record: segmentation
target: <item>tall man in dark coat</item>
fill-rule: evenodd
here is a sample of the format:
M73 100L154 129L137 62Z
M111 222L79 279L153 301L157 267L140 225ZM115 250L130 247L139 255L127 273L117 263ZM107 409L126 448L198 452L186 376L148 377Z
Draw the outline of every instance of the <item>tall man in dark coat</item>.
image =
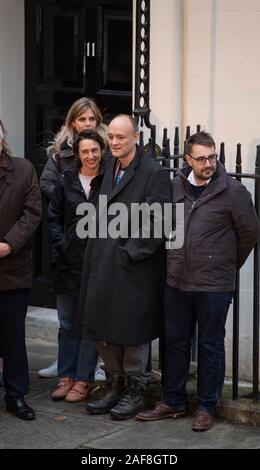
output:
M185 415L187 408L186 382L188 377L191 353L191 345L196 319L198 323L198 357L199 361L197 399L198 408L192 427L193 431L206 431L212 427L214 410L222 389L225 375L225 352L224 343L226 318L235 287L236 268L241 268L259 238L259 221L255 212L250 194L241 183L227 175L224 167L217 159L214 140L209 134L202 132L190 137L188 141L187 166L182 169L173 181L173 205L180 203L184 204L185 231L184 246L180 249L169 249L167 253L167 280L164 299L165 323L165 339L163 399L154 409L139 413L137 418L145 422L169 417L177 418Z
M4 128L0 120L0 350L3 355L3 379L6 392L5 399L8 411L25 420L31 420L35 418L34 410L25 403L24 396L28 393L29 383L28 363L25 342L25 320L28 304L28 294L32 281L31 252L30 241L41 219L41 197L36 174L32 165L27 159L11 157L5 138Z
M82 334L88 338L96 341L97 349L105 364L105 369L109 377L109 386L102 398L88 403L87 410L93 414L103 414L109 412L114 419L127 419L133 417L143 406L143 395L149 379L147 368L150 341L160 334L161 298L164 275L164 247L162 235L156 238L153 234L155 223L162 225L162 204L171 200L171 192L169 174L158 163L147 157L140 154L137 147L138 137L138 129L133 118L127 115L119 115L111 121L108 130L108 139L113 158L106 169L99 199L99 222L97 237L89 239L85 256L80 300L81 326ZM156 202L160 209L151 214L143 224L150 223L152 233L145 239L139 233L148 227L141 226L134 234L132 211L141 203L152 204ZM119 209L118 203L124 206L127 213L121 225L121 235L112 234L112 222ZM108 236L104 233L100 235L100 226L104 232L106 216L108 224ZM101 198L107 196L107 207L102 209Z

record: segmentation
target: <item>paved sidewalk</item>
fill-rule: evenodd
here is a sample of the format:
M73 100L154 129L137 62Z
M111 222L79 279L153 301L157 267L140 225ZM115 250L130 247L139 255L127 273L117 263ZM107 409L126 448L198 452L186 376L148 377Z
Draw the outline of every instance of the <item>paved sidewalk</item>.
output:
M31 380L31 389L26 401L35 409L37 416L36 421L26 422L20 420L6 412L3 399L0 400L0 449L120 449L260 449L260 427L230 423L222 419L216 419L215 425L210 431L203 433L195 433L191 431L192 417L190 416L177 420L169 419L148 423L140 423L134 419L118 422L111 419L109 415L101 416L91 416L86 413L86 402L71 404L63 401L53 402L50 396L52 390L55 386L57 378L48 379L38 378L37 371L48 364L56 358L56 345L36 338L28 340L28 346ZM153 385L151 389L152 394L160 389L158 385ZM3 398L4 390L0 387L0 398Z

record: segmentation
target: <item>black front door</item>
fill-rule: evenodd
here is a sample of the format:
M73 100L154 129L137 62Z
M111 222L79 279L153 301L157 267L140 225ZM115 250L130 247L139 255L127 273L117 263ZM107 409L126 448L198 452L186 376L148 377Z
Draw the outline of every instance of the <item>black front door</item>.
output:
M68 109L75 100L83 96L93 97L102 111L106 122L117 113L131 113L132 109L132 0L25 0L26 59L25 134L26 157L32 161L39 176L46 162L46 148L64 121ZM53 306L55 297L51 278L50 247L47 223L45 217L35 239L35 265L34 272L36 280L31 296L31 304L49 306Z

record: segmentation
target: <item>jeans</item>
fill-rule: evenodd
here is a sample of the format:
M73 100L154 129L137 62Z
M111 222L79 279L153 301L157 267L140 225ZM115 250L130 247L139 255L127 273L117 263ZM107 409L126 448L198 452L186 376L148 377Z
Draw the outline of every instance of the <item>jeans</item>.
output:
M229 307L232 300L233 292L186 292L173 288L166 284L164 298L165 330L163 400L167 405L186 410L187 404L186 382L188 377L190 364L192 339L196 322L198 322L198 380L196 400L199 408L203 408L213 413L217 401L221 394L225 375L225 350L224 346L225 330L225 324Z
M28 393L29 383L29 377L28 364L25 340L25 321L28 304L28 298L29 292L27 288L17 289L4 291L0 291L0 348L3 359L3 379L7 397L17 398L22 397Z
M94 372L98 358L98 354L94 342L82 338L74 333L74 316L77 308L78 298L69 295L61 294L57 294L57 303L58 317L60 324L58 336L58 372L60 377L70 377L75 380L81 380L94 381Z

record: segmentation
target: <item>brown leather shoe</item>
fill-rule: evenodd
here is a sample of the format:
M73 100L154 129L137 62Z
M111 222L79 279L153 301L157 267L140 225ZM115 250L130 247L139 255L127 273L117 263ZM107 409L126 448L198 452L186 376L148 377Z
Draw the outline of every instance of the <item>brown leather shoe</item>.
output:
M210 429L212 427L214 418L212 414L210 414L207 410L203 409L198 409L196 413L195 418L192 425L192 430L195 431L206 431Z
M173 407L171 407L165 404L166 403L159 402L154 409L145 411L137 414L135 419L142 421L149 421L158 420L166 418L171 418L176 419L182 417L186 415L186 411L184 410L180 410Z
M69 391L65 398L66 403L67 402L77 402L85 400L88 396L90 392L90 385L88 381L75 381L73 386Z
M65 398L69 391L73 386L74 384L74 380L68 377L61 377L58 383L57 387L51 395L53 400L60 400Z

